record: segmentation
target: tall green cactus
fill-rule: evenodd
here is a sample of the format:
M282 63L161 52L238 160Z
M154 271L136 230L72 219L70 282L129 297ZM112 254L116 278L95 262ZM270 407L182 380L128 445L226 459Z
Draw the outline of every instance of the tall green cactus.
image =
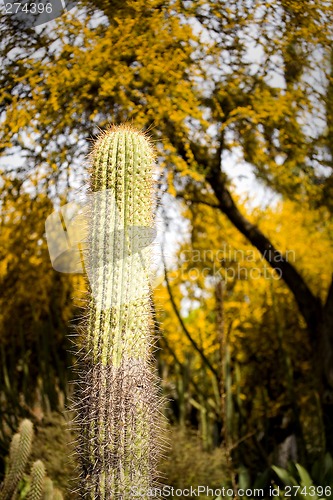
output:
M112 126L100 136L94 145L91 160L90 190L91 196L88 227L88 241L87 270L90 286L85 323L81 329L83 346L81 353L79 403L79 456L82 478L80 490L81 497L93 499L115 499L128 500L133 492L140 491L144 499L149 497L149 488L155 487L156 467L160 449L159 428L160 403L152 361L152 345L153 319L149 281L150 243L154 235L154 194L153 169L154 155L152 146L146 135L129 126Z

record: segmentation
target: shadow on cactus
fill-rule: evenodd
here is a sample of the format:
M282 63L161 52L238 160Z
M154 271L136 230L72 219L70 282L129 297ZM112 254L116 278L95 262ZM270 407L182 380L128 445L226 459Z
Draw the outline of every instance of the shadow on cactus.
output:
M79 329L81 351L79 355L79 388L77 392L78 455L81 480L79 490L80 497L95 499L128 499L134 491L140 491L145 499L149 489L157 486L157 465L161 448L161 401L152 356L154 324L151 295L150 268L154 230L155 194L153 178L154 152L150 142L146 135L126 125L112 127L98 138L91 154L90 198L87 220L88 232L85 259L89 288L84 322Z
M64 498L58 489L54 488L51 479L46 476L46 470L42 460L36 460L31 466L30 475L24 474L27 468L32 447L33 435L33 424L29 419L24 419L19 428L19 432L13 436L10 447L6 474L3 482L0 486L0 500L16 500L25 498L28 500L60 500Z

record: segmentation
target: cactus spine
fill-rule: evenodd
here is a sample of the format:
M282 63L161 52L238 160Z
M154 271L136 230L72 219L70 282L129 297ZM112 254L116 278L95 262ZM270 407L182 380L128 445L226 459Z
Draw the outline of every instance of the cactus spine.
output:
M81 360L81 380L79 394L79 455L82 476L81 489L82 498L129 500L132 488L140 489L143 499L148 498L148 489L155 486L156 468L159 446L158 420L160 401L157 393L155 376L152 366L152 339L153 321L148 273L150 253L149 246L154 224L153 148L145 135L131 127L122 125L112 127L98 138L92 150L90 184L91 200L88 227L88 239L87 272L90 284L85 323L81 329L83 345Z

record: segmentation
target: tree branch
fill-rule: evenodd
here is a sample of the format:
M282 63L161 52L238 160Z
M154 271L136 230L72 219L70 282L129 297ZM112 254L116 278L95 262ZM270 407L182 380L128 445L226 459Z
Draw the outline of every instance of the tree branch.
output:
M215 167L210 169L206 176L206 179L212 188L218 200L220 209L229 219L238 230L256 247L272 268L278 270L281 276L293 294L300 310L312 334L315 335L316 330L320 316L321 308L321 304L319 300L311 291L293 265L285 258L281 252L276 249L268 238L261 232L259 228L246 219L241 213L235 203L225 183L224 177L220 169Z
M192 337L185 324L180 314L177 306L174 299L170 284L167 273L163 251L162 252L162 256L166 283L172 306L179 322L186 336L194 348L198 353L205 364L216 378L217 382L219 379L219 375L216 369L212 365L209 360L204 353L199 347L195 341Z
M205 200L190 198L186 197L186 198L182 195L181 194L177 194L176 197L176 199L181 199L191 203L192 204L202 204L211 208L215 208L216 209L220 208L219 204L208 202L210 201Z
M324 310L325 312L332 311L332 316L333 314L333 274L332 276L331 283L329 288L328 293L324 307Z
M307 324L313 341L318 341L318 326L321 320L322 314L322 305L319 299L312 292L294 266L273 245L267 236L264 235L257 226L253 224L244 217L236 205L226 185L227 178L221 169L221 158L224 147L224 133L222 130L219 147L214 157L210 154L208 146L204 146L191 142L191 150L196 161L205 171L205 179L211 187L218 201L219 208L229 219L232 223L248 240L252 245L256 247L272 268L278 270L281 277L290 289L294 296L299 309ZM174 124L169 120L169 135L180 156L187 162L187 155L183 144L177 136Z

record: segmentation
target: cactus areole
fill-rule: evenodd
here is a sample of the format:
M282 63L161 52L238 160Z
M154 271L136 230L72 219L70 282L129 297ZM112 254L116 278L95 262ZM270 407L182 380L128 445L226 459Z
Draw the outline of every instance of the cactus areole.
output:
M84 324L81 328L82 346L80 363L81 377L78 397L79 447L78 451L81 468L80 494L82 498L97 499L129 499L139 492L142 498L151 498L149 491L155 487L156 465L159 456L158 427L160 401L152 361L153 320L149 279L149 268L151 256L150 244L154 237L154 187L153 178L154 156L152 145L145 134L129 126L113 126L96 140L91 157L90 188L91 200L88 219L87 270L90 286Z

